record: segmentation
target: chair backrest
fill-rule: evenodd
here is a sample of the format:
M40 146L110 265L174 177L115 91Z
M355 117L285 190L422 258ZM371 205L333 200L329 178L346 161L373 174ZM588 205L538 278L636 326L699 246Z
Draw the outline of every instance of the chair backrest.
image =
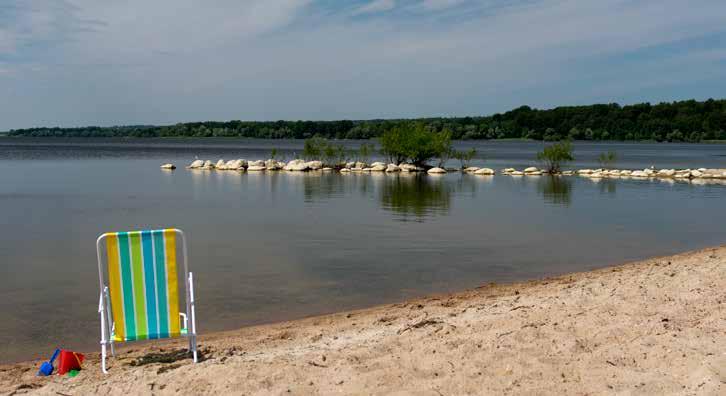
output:
M118 342L175 337L181 335L179 308L179 290L177 250L178 239L182 240L185 280L188 274L188 266L186 260L186 247L183 233L176 229L155 230L105 233L98 238L99 278L102 292L104 283L101 249L105 242L106 259L108 274L108 284L112 314L115 325L113 341Z

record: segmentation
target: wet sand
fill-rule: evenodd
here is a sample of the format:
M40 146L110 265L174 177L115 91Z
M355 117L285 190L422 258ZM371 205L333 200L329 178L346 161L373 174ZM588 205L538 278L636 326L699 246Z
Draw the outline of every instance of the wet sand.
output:
M104 394L412 394L726 394L726 245L687 253L540 280L504 285L484 285L474 290L419 299L361 310L199 336L203 362L194 365L181 349L185 340L121 346L110 362L110 375L101 374L98 353L88 354L83 371L76 377L35 377L39 361L0 366L0 394L36 393L57 395Z

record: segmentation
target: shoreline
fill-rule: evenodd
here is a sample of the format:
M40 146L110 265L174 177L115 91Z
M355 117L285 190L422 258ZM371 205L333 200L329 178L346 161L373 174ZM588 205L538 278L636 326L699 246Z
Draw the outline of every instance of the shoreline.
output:
M248 394L279 393L315 394L368 392L378 394L399 391L429 394L492 393L609 393L626 392L649 393L718 393L726 388L726 355L720 346L726 345L726 245L542 279L506 284L490 284L466 291L434 295L393 304L200 335L199 342L204 359L194 366L180 349L187 339L122 345L110 361L110 375L102 376L99 366L99 351L88 353L79 377L34 377L40 360L0 365L0 393L26 392L73 394L100 393L205 393L236 392Z

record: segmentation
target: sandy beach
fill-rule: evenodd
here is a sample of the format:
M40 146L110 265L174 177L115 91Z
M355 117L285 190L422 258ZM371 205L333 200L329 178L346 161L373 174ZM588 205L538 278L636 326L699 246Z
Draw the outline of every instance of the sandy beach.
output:
M415 394L419 395L508 394L726 394L726 246L707 249L546 279L505 285L493 284L454 294L434 296L366 309L199 336L203 362L194 365L181 349L185 340L122 346L110 361L110 375L101 374L98 352L89 353L82 372L76 377L35 377L39 361L0 366L0 394L48 394L55 395L116 394Z

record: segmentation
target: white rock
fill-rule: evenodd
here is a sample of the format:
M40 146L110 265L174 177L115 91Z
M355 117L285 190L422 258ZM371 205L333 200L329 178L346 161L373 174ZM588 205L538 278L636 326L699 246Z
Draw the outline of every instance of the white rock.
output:
M628 170L622 170L621 172L620 170L620 175L623 176L630 176L632 173L632 171Z
M310 161L306 163L307 167L312 170L319 170L323 168L323 163L320 161Z
M234 169L237 170L243 170L248 166L248 162L246 160L242 159L236 159L234 165L236 165Z
M463 168L463 172L472 173L474 173L480 169L479 167L468 167L464 169Z
M176 167L174 164L168 163L164 163L166 164L161 165L161 169L173 170L177 168Z
M514 172L517 170L513 168L506 168L501 172L504 173L509 173Z
M209 170L210 169L214 169L214 165L210 160L206 160L203 165L202 168L203 169Z
M694 170L690 172L690 176L693 177L698 178L703 176L703 175L702 171L698 170Z
M595 179L598 179L603 177L603 173L601 172L593 172L595 173L588 174L587 177Z
M392 164L388 164L386 169L385 171L390 173L391 172L398 172L401 170L398 165Z
M254 161L249 161L247 165L250 166L265 166L265 161L261 160L256 160Z
M400 169L405 172L419 172L424 170L424 169L412 164L401 163L399 166Z
M530 173L537 172L540 170L536 167L528 167L524 169L524 173Z
M674 169L663 169L657 172L657 174L658 177L670 177L674 176L676 172L675 171Z
M708 170L705 168L698 168L697 170L702 173L704 173Z
M489 168L481 168L474 172L475 175L494 175L495 173L495 171L493 169Z
M381 165L385 167L386 165L386 163L380 162L374 162L369 166L372 168L376 166Z
M258 171L262 171L266 170L266 168L265 166L251 165L247 167L247 171L249 172Z
M355 162L353 167L357 168L362 169L367 167L367 164L364 162L357 161L359 162Z
M524 175L524 172L520 171L516 171L517 170L508 173L513 176L520 176Z
M200 168L204 166L204 161L202 160L194 160L189 166L188 164L188 168L193 169Z
M542 172L538 170L538 171L525 172L525 175L530 176L538 176L542 175Z
M371 172L372 170L372 168L368 167L366 168L360 169L361 172Z
M370 171L381 172L386 170L387 168L388 167L384 164L380 163L375 163L370 167Z
M582 169L577 171L578 174L585 175L592 173L594 172L590 169Z
M648 177L648 173L644 172L646 171L637 170L635 172L634 170L631 174L632 177Z
M426 172L429 174L442 174L447 173L446 170L439 167L435 167L430 169Z
M323 170L322 171L326 172L333 171L334 169L330 167L325 167L321 169Z
M705 173L709 174L714 177L721 177L721 175L725 172L724 169L707 169L707 171L703 173Z
M220 167L220 165L219 161L223 161L222 160L220 160L215 164L215 168L219 170L229 170L234 168L228 167L228 165L233 161L224 161L223 162Z
M343 168L339 171L342 173L347 173L351 172L351 169L347 168Z
M279 166L279 162L273 159L269 159L264 162L265 169L268 170L277 170L282 168L283 167Z
M287 163L284 168L284 170L291 171L305 171L309 169L309 168L306 162L298 159L299 160L292 160Z
M561 174L565 176L570 176L574 174L574 172L569 170L567 171L563 171Z

